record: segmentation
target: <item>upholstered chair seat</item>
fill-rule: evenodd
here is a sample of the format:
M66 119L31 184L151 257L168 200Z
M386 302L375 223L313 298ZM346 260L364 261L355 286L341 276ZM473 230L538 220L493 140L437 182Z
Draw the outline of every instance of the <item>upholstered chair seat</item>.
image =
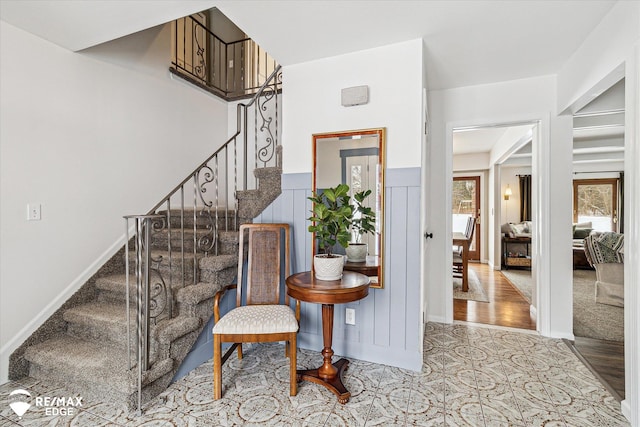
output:
M237 307L229 312L216 323L213 329L213 334L265 334L289 332L296 332L298 329L298 322L293 311L290 307L283 305L252 305Z

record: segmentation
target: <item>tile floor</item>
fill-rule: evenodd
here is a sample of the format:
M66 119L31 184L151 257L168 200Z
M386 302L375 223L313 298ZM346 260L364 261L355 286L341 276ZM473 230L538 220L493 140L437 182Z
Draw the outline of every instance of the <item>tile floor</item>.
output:
M297 397L288 396L288 363L282 345L255 345L246 350L243 361L232 358L224 365L223 400L212 401L212 363L204 364L174 384L150 404L141 418L116 405L87 401L74 416L47 416L41 408L30 408L20 421L7 404L9 391L23 387L37 396L67 396L70 392L30 378L0 386L0 426L192 426L436 426L629 426L619 411L620 405L578 360L563 342L517 331L460 324L447 325L428 323L424 340L424 360L422 372L414 372L353 359L343 377L352 395L347 405L338 404L334 395L318 385L306 382L300 383ZM312 368L320 365L321 357L317 351L298 350L298 367Z

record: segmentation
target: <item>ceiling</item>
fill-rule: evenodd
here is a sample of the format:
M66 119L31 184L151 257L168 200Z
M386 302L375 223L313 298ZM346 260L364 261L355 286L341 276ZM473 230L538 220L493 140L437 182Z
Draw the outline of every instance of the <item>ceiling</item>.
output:
M500 126L484 127L454 130L452 139L453 143L453 155L460 155L486 153L490 153L493 147L504 138L507 138L506 142L507 146L512 146L523 141L528 135L532 128L531 124L511 126Z
M578 164L587 164L620 162L624 161L624 112L617 109L604 112L600 112L593 115L574 116L573 145L573 158L574 166ZM514 144L522 140L530 129L531 125L522 126L479 128L453 132L453 155L459 155L488 153L499 140L509 131L511 139ZM504 162L504 166L530 166L532 157L531 140L511 154Z
M431 90L468 86L558 73L566 61L613 6L616 0L576 1L572 0L470 1L403 1L349 1L191 0L0 0L0 19L73 51L80 50L170 21L197 11L217 7L283 65L290 65L419 38L423 39L426 53L425 62L428 85Z
M624 157L624 134L625 80L622 79L581 109L573 118L573 145L574 165L580 163L602 163L621 162ZM494 145L510 130L510 137L514 144L522 139L532 126L495 127L476 128L456 130L453 135L453 155L485 153L490 152ZM511 155L505 164L515 166L530 165L532 152L530 142Z

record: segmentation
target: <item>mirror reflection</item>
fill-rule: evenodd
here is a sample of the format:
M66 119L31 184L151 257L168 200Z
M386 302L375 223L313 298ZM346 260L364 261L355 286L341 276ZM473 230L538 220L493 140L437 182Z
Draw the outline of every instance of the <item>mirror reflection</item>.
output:
M342 184L348 184L354 212L354 223L365 223L365 230L352 227L350 248L348 248L344 269L359 272L370 276L372 288L382 288L384 201L384 157L385 135L384 128L317 134L313 135L313 150L314 165L312 190L316 192ZM344 254L345 250L336 245L335 252ZM313 254L319 252L314 239ZM354 209L360 204L360 209ZM368 222L371 226L367 227Z

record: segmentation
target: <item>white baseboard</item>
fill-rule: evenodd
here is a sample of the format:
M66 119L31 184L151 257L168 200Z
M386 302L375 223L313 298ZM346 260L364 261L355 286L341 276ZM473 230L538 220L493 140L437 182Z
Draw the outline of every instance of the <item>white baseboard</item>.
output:
M626 399L621 401L621 410L622 414L626 417L629 422L631 422L631 409L629 401Z
M562 333L554 332L552 331L549 337L549 338L560 339L566 339L571 341L575 341L575 335L572 333Z
M446 317L429 315L427 318L428 322L443 323L448 323L445 318Z
M47 306L4 345L0 350L0 385L8 381L9 356L52 315L79 289L112 257L119 251L125 243L126 238L123 234L119 239L102 254L61 292L55 299L51 300Z

